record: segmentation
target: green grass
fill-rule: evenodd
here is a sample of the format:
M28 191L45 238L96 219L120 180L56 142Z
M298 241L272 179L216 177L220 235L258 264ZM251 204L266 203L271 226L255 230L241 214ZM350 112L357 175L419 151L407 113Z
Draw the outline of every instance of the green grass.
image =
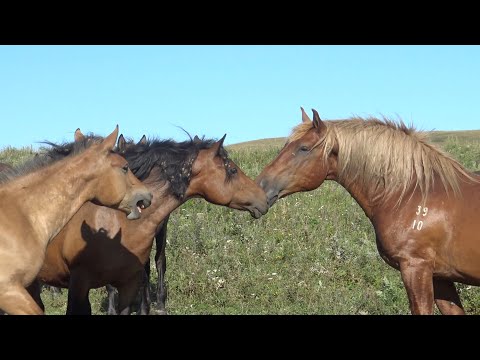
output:
M340 186L333 182L325 182L320 188L312 192L296 194L280 200L260 220L255 220L247 213L212 205L201 199L191 200L172 213L168 227L167 262L168 310L170 314L409 314L408 300L398 272L387 265L380 257L376 248L373 227L353 198ZM283 143L276 138L271 141L229 147L232 159L252 178L256 177L264 166L275 157ZM441 140L442 147L472 170L479 170L480 142L477 138L451 137ZM480 314L480 288L458 285L465 310L470 314ZM64 289L61 295L54 297L47 290L42 293L48 314L65 314L67 293ZM106 314L106 292L103 288L91 291L93 314ZM152 283L157 281L152 261Z
M0 150L0 163L6 163L13 166L16 166L24 162L32 157L35 153L32 147L25 147L18 149L8 146Z

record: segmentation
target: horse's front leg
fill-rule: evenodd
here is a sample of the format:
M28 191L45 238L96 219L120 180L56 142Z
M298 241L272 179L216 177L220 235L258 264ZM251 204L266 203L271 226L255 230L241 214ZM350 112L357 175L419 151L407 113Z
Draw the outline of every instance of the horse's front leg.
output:
M45 307L43 302L41 298L41 290L42 286L39 280L35 279L26 289L35 301L40 308L41 308L43 312L45 311Z
M139 308L138 313L140 315L149 315L150 311L151 300L150 293L150 260L148 260L146 264L144 269L145 269L143 276L143 280L140 291L140 296L141 296Z
M164 221L164 222L159 232L157 233L155 238L156 242L156 255L155 255L157 274L158 272L157 297L157 306L159 314L163 315L167 313L166 309L167 289L165 283L166 261L166 239L168 216Z
M400 262L400 269L403 282L406 289L409 301L411 313L415 315L420 315L433 314L434 291L433 288L433 270L432 261L418 258L410 258Z
M108 294L108 306L107 315L117 315L118 294L117 289L111 285L109 284L107 285L106 286L106 290Z
M143 269L137 273L128 281L117 287L118 291L118 308L120 315L129 315L131 312L131 305L135 299L143 280L144 276L144 269Z
M465 315L465 314L460 298L453 282L448 280L433 278L434 292L434 296L435 302L441 313L445 315Z
M89 299L89 290L90 290L88 282L85 279L89 278L85 275L83 276L75 272L71 272L68 291L68 299L66 315L91 315L91 305Z
M44 314L41 308L37 304L27 291L22 285L17 283L9 284L0 284L0 309L8 314L13 315L40 315Z

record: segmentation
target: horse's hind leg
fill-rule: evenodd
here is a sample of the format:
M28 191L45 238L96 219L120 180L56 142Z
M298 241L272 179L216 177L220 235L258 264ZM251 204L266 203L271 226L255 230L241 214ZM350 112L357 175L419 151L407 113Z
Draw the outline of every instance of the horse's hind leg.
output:
M0 286L0 308L8 314L15 315L40 315L44 314L42 310L34 300L29 294L27 290L23 286L19 285Z
M434 292L434 296L435 302L441 313L445 315L465 315L465 314L460 298L453 282L452 281L434 278L433 280Z
M433 314L434 291L433 290L433 274L431 262L423 259L413 259L411 258L400 263L400 268L402 279L406 289L409 300L411 313L415 315L429 314Z
M157 297L157 306L160 314L166 314L166 307L167 291L165 283L166 261L166 237L168 217L164 221L164 222L160 230L156 235L156 253L155 258L156 262L156 266L158 274Z
M32 298L34 299L37 304L41 309L44 313L45 309L43 302L41 298L41 292L42 286L39 280L36 279L27 288L27 290Z
M111 285L109 284L105 286L108 294L108 307L107 314L110 315L117 315L118 293L117 289Z

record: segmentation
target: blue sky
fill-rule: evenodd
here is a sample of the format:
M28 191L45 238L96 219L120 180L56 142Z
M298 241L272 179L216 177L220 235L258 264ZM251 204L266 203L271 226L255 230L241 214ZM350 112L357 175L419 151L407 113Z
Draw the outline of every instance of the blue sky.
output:
M98 46L0 46L0 149L6 146L38 146L35 142L46 140L59 142L72 140L75 128L107 136L118 123L122 134L137 140L143 135L184 140L188 137L176 126L181 126L193 135L219 138L227 132L226 145L255 139L287 136L292 128L301 121L300 107L317 109L323 119L339 119L355 115L400 118L422 130L457 130L480 129L480 46L263 46Z

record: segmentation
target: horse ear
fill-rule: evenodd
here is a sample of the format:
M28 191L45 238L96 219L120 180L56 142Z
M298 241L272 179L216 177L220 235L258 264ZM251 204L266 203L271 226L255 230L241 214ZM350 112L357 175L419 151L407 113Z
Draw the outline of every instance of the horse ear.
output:
M306 113L303 108L304 107L300 107L302 114L302 122L305 123L311 123L312 121Z
M103 140L101 144L101 148L102 150L110 152L115 146L119 130L119 128L117 124L116 127L114 131Z
M85 137L81 131L80 128L77 128L74 134L74 141L76 142L80 142L84 140L85 138Z
M126 141L123 135L124 134L121 134L118 139L117 142L117 148L119 152L125 152L126 148Z
M138 145L144 145L147 143L147 139L145 135L146 134L144 134L137 144Z
M197 144L201 142L200 138L196 135L195 135L193 139L193 143Z
M212 151L215 157L216 156L220 154L220 150L223 146L224 140L226 136L226 133L223 137L212 146Z
M326 126L322 120L321 120L319 115L317 111L314 109L312 109L313 115L313 124L314 128L316 128L318 132L321 132L322 130L326 130Z

